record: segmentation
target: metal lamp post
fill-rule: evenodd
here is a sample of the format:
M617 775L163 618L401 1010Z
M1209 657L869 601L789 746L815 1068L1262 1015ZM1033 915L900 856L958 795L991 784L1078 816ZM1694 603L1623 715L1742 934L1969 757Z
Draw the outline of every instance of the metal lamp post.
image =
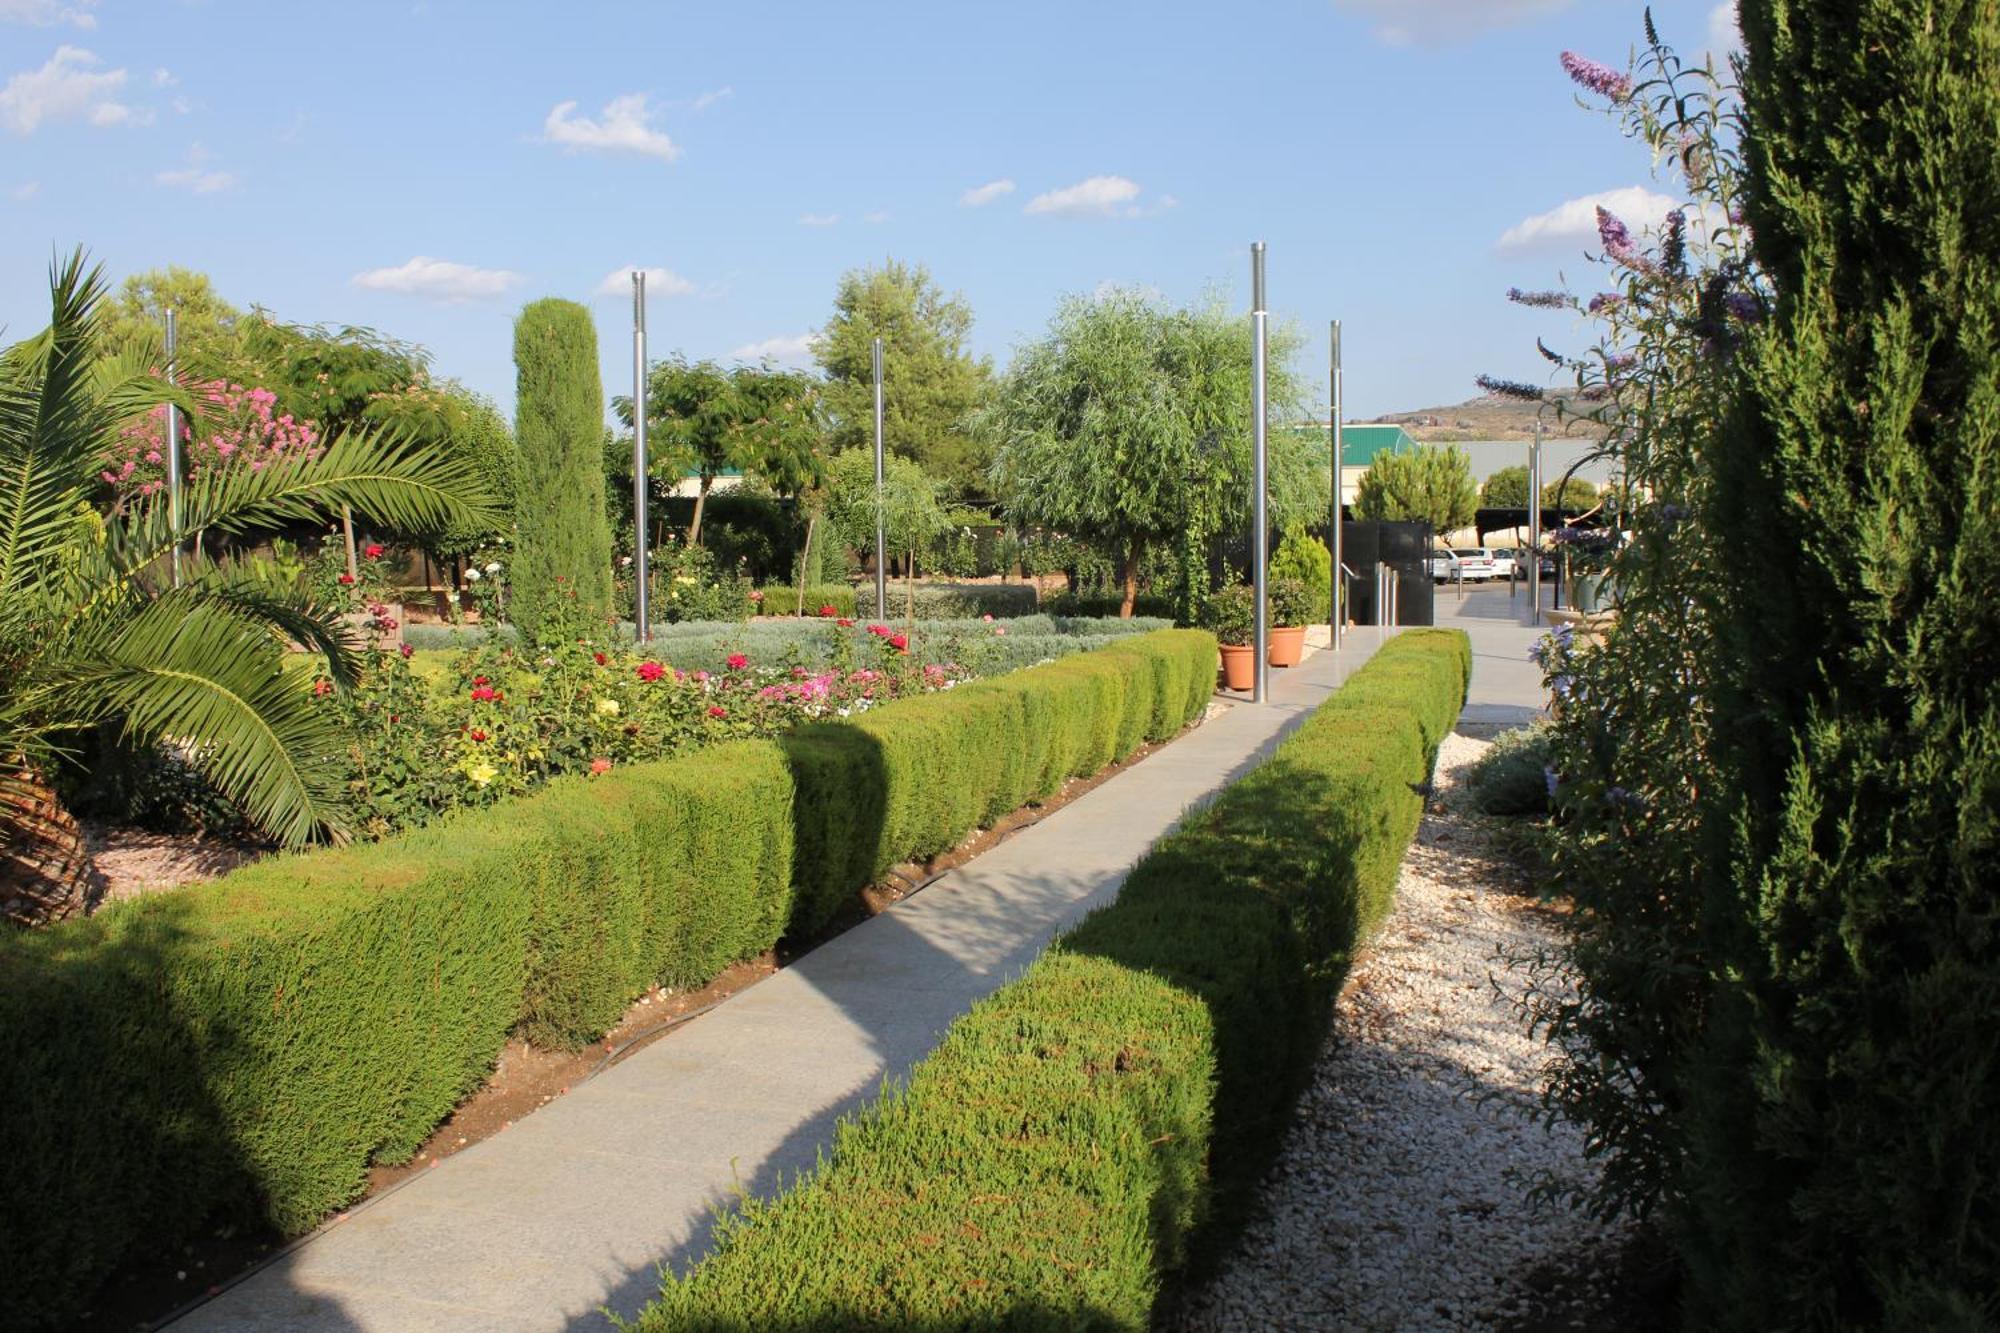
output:
M1331 649L1337 653L1341 646L1344 628L1343 600L1345 595L1343 535L1343 399L1344 394L1340 321L1333 320L1330 327L1331 423L1330 430L1331 514L1332 594L1330 612Z
M1542 510L1541 500L1542 482L1542 447L1543 427L1539 419L1535 424L1534 437L1530 447L1528 487L1530 566L1529 590L1531 611L1529 624L1540 625Z
M182 549L180 538L182 519L182 452L180 446L180 415L175 404L169 400L164 418L169 521L173 541L170 551L170 571L173 584L178 587L182 581ZM164 342L166 378L169 385L177 387L176 363L177 349L177 318L175 309L169 305L164 314Z
M647 342L645 313L645 271L635 267L633 274L633 343L634 495L635 549L634 553L635 601L635 638L640 645L650 642L649 521L647 418Z
M1253 348L1252 385L1253 433L1253 460L1252 551L1255 610L1253 651L1255 655L1253 703L1266 701L1269 677L1267 583L1268 543L1267 486L1268 475L1267 398L1268 318L1265 287L1265 244L1260 241L1252 245Z
M875 509L876 513L875 558L876 611L878 619L886 622L886 545L884 495L884 356L883 339L875 337L872 347L874 435Z

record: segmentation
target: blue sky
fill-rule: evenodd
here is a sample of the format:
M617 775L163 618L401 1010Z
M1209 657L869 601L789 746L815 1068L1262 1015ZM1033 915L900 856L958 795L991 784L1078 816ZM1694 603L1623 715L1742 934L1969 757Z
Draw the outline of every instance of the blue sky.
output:
M923 264L973 305L975 346L1004 365L1013 346L1039 334L1060 297L1112 284L1146 287L1181 302L1215 289L1245 305L1250 241L1268 242L1271 308L1311 334L1303 371L1322 376L1327 320L1344 320L1349 413L1362 416L1470 398L1477 372L1536 378L1533 336L1565 332L1561 319L1507 306L1506 287L1548 285L1565 269L1586 289L1587 197L1618 190L1635 223L1673 191L1607 118L1579 109L1556 58L1567 47L1622 65L1639 33L1642 5L1621 0L1296 0L1292 3L775 3L239 4L227 0L0 0L0 322L16 337L44 324L50 253L83 242L115 276L173 262L209 272L225 297L296 321L365 324L431 348L437 368L512 406L511 318L525 300L554 293L596 310L608 390L629 387L629 285L606 281L634 263L656 270L649 317L654 354L803 356L843 271L889 257ZM1730 33L1729 8L1712 0L1656 0L1662 34L1696 55Z

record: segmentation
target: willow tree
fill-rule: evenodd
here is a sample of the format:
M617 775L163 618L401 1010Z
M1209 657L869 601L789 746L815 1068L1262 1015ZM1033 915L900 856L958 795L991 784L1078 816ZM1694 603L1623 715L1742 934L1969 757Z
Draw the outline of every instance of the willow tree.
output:
M516 413L518 488L515 498L518 539L511 581L513 620L531 640L571 608L580 617L598 618L610 613L612 544L605 499L603 400L594 324L588 310L573 302L551 298L528 304L516 324L515 349L518 383Z
M1211 305L1175 310L1136 293L1116 292L1093 298L1071 298L1061 306L1046 337L1022 350L981 422L995 441L994 481L1011 514L1021 525L1058 528L1109 551L1119 572L1122 616L1132 616L1147 550L1168 545L1178 550L1185 586L1195 594L1206 587L1211 542L1226 526L1245 517L1252 444L1251 386L1252 346L1248 320ZM1280 424L1297 417L1303 393L1288 364L1300 341L1290 329L1278 328L1271 337L1270 420ZM1274 458L1290 433L1273 429L1274 472L1297 473ZM1283 526L1286 506L1273 505L1272 526Z

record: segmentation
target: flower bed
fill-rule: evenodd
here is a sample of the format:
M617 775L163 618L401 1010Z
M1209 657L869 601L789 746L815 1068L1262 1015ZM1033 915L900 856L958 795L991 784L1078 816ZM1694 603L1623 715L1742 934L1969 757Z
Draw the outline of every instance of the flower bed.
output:
M723 1221L717 1251L684 1280L672 1280L635 1326L650 1333L684 1329L1145 1329L1163 1277L1181 1264L1198 1227L1233 1221L1279 1142L1300 1078L1311 1068L1351 953L1387 913L1437 745L1459 715L1469 674L1469 642L1457 632L1411 631L1392 641L1263 764L1136 866L1115 903L1088 918L1018 980L975 1007L913 1072L906 1089L839 1127L833 1156L789 1193Z
M486 1071L510 1030L544 1044L578 1047L597 1039L650 984L699 985L731 962L765 952L789 929L808 930L885 864L950 844L981 820L1175 732L1206 704L1215 667L1213 640L1195 631L1160 631L1041 667L811 725L778 740L737 740L672 760L618 765L599 777L570 776L496 810L469 810L382 842L269 859L208 884L132 902L44 931L0 940L0 1130L14 1153L0 1195L18 1279L0 1288L0 1327L72 1323L96 1280L134 1249L170 1246L200 1226L260 1221L300 1232L361 1191L370 1163L404 1160Z

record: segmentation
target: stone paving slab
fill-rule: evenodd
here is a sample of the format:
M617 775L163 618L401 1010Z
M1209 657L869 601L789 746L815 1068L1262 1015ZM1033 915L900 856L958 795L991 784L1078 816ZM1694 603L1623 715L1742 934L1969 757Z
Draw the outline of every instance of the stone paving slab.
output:
M968 1006L1020 973L1058 932L1114 896L1128 868L1184 815L1260 760L1373 652L1382 635L1355 631L1340 654L1316 652L1297 668L1273 672L1270 704L1229 703L1224 713L875 918L859 925L487 1141L476 1144L351 1213L172 1325L178 1333L271 1330L323 1333L477 1329L492 1333L608 1328L601 1307L632 1315L656 1292L660 1266L682 1272L706 1250L713 1211L739 1194L771 1195L830 1147L835 1124L924 1057Z

